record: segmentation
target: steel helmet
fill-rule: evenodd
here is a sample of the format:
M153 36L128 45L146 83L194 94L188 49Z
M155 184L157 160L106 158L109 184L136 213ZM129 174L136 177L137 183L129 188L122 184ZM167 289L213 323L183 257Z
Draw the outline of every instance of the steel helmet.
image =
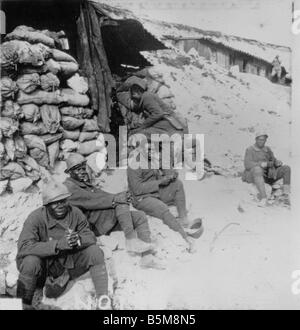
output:
M126 80L124 84L128 86L129 86L130 89L133 85L136 85L143 89L145 91L147 88L147 82L145 80L135 76L132 76L130 77Z
M65 199L71 196L71 193L70 193L65 185L56 181L51 179L44 182L42 189L42 197L43 205L46 205L53 202Z
M256 133L255 138L257 138L261 136L266 136L264 137L268 138L268 135L263 131L258 132Z
M67 167L65 171L65 173L68 173L72 168L76 166L87 162L87 161L81 154L77 153L71 153L67 159L66 161Z

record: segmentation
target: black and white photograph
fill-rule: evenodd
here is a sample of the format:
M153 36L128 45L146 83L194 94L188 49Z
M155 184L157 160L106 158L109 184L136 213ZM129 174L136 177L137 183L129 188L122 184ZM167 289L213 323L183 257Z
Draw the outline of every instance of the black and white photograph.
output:
M300 1L278 0L1 0L1 33L0 56L1 71L0 128L0 310L80 310L106 312L100 323L107 325L176 324L201 325L189 311L210 310L300 310L300 230L299 219L300 175L296 175L300 164L300 97L297 101L300 83ZM144 320L129 316L140 310L154 313ZM179 311L171 317L163 317L163 311ZM119 311L128 311L128 318L117 317Z

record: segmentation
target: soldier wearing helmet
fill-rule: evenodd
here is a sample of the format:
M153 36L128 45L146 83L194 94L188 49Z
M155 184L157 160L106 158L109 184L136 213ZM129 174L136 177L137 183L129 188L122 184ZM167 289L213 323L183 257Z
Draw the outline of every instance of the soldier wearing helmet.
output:
M96 236L105 235L117 230L123 230L126 240L126 247L128 252L138 253L142 255L141 264L142 268L154 268L161 269L163 266L159 264L153 254L153 246L151 242L151 236L147 218L143 212L139 211L130 211L130 196L127 191L116 194L112 194L94 186L91 181L87 171L86 160L83 156L77 153L71 153L67 160L67 166L66 173L71 174L64 183L72 194L68 199L69 203L80 208L87 217L91 228Z
M96 237L90 229L86 218L79 209L67 203L67 198L71 195L66 186L49 179L44 185L42 191L43 206L32 212L26 220L18 241L17 266L20 273L17 285L17 296L22 298L23 309L34 309L32 302L36 287L45 287L45 295L50 298L57 298L65 289L70 279L77 278L89 270L96 292L98 309L110 309L110 299L108 295L108 278L103 253L96 244Z
M283 194L288 197L290 189L290 181L291 171L289 166L285 165L280 161L276 159L270 147L265 146L268 136L265 132L257 132L255 138L255 144L247 148L244 159L245 170L242 177L243 181L250 183L254 183L259 193L258 196L260 201L258 205L263 206L269 205L265 187L265 183L272 184L281 179L283 179Z

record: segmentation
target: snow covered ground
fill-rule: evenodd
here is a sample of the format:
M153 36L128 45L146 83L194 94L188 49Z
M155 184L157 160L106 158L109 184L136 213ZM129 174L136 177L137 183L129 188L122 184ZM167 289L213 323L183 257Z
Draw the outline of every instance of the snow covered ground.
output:
M256 193L252 186L242 182L238 174L243 168L243 156L245 148L253 143L254 133L260 127L266 128L270 136L270 145L277 156L289 164L290 106L290 88L274 84L265 78L246 74L231 75L225 70L194 55L189 56L167 50L144 54L163 75L164 79L175 96L177 109L187 116L192 133L205 133L205 154L215 165L220 167L225 175L208 177L201 181L184 181L190 217L203 216L205 232L197 242L197 253L191 254L187 253L185 244L178 234L170 230L157 219L149 219L153 238L157 248L157 256L166 266L166 271L144 270L139 267L139 257L130 257L124 249L124 237L121 232L111 234L104 248L110 273L119 280L114 297L115 308L130 309L220 309L299 308L300 299L291 292L292 279L291 275L297 265L293 245L295 226L288 207L274 206L264 209L258 207L255 198ZM1 267L5 269L7 285L13 287L17 277L14 261L16 250L16 241L22 225L28 213L40 205L40 192L36 189L28 193L21 193L1 197L0 235ZM76 308L80 309L91 308L90 294L93 290L90 279L86 276L70 286L66 293L57 300L44 300L44 304L64 309ZM111 192L117 192L127 188L125 170L117 170L111 175L103 174L104 188Z
M157 256L166 266L166 271L142 270L139 266L139 258L129 256L124 249L124 236L121 232L111 234L104 247L110 274L119 280L114 297L115 307L125 309L231 309L288 308L297 309L300 305L300 297L292 294L292 272L300 266L297 249L299 240L296 221L291 217L291 210L287 207L275 205L266 209L258 208L255 197L256 193L252 186L242 182L239 175L243 168L243 157L246 148L254 142L254 135L257 130L266 129L270 137L268 141L276 156L284 162L290 165L291 87L274 84L262 77L240 73L233 75L217 65L198 57L192 50L189 55L169 50L142 53L162 75L175 97L176 108L187 117L192 133L205 133L205 153L214 165L220 168L225 176L210 176L201 181L184 181L190 217L202 216L205 232L197 242L197 253L191 254L187 253L184 241L157 219L149 219L153 238L157 248ZM36 188L27 193L18 193L1 197L0 212L0 267L6 272L6 285L13 295L18 274L15 267L16 242L23 223L29 213L42 204L40 190ZM238 28L240 23L232 17L229 24L215 12L215 19L207 11L199 16L197 27L217 30L282 45L281 39L287 41L281 34L286 31L279 28L286 17L282 9L282 19L274 14L267 16L258 36L257 31L261 16L257 15L257 8L252 9L253 16L248 16L245 5L244 11L236 9L240 20L252 17L247 30ZM46 304L64 309L76 308L81 309L90 308L90 295L93 290L90 278L84 277L68 288L67 292L57 300L43 300ZM110 175L103 174L104 188L115 193L127 188L125 170L116 170ZM192 24L192 16L178 15L177 23ZM162 34L159 23L148 21L148 27L158 34ZM274 22L278 23L278 33L271 38L270 29ZM152 14L157 19L169 20L165 11L162 17ZM62 169L59 165L57 176L62 177ZM283 2L276 1L280 9ZM176 17L174 11L169 19Z

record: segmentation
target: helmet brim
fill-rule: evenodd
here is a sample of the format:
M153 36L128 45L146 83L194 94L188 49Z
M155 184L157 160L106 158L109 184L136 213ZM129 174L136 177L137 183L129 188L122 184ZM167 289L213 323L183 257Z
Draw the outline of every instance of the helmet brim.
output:
M67 174L73 169L77 167L78 166L83 165L81 164L86 164L87 162L87 160L84 160L84 161L78 164L74 165L71 167L66 169L64 172Z
M72 195L71 193L66 193L59 195L56 197L48 201L46 202L48 203L43 202L43 204L44 206L54 202L60 201L66 199Z

